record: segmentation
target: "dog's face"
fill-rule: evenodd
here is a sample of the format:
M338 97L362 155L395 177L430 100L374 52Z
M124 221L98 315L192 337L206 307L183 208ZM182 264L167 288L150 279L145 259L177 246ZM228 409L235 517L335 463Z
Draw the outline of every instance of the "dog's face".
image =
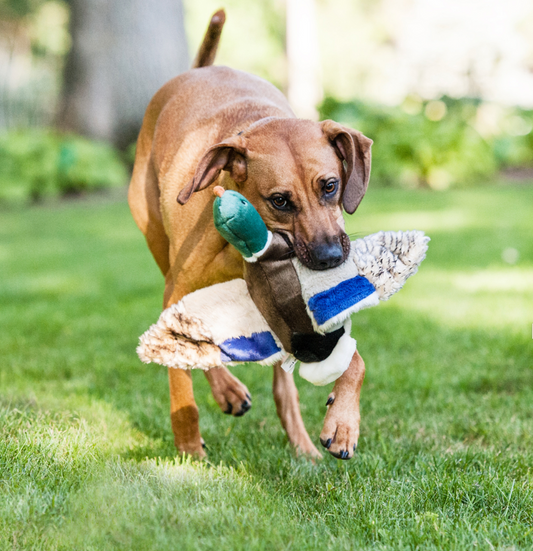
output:
M254 205L270 230L282 233L290 240L300 261L310 269L321 270L340 265L349 254L350 242L344 230L342 207L349 213L353 213L362 199L367 188L370 169L370 147L373 142L361 134L331 121L318 123L296 119L271 118L259 121L243 133L210 148L201 161L193 180L180 194L178 201L184 204L193 192L207 187L225 170L224 187L238 190Z

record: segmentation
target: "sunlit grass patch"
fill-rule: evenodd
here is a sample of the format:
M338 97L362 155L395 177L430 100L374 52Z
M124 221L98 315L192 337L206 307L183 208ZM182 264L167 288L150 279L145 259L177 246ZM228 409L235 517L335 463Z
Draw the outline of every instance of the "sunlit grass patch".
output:
M420 313L441 324L459 328L472 329L484 329L493 332L499 329L530 336L533 316L533 268L508 267L510 268L463 270L436 270L428 267L427 271L423 269L417 277L416 285L412 282L407 284L404 292L394 299L403 309ZM432 301L427 301L428 294L432 294Z
M68 543L82 546L88 542L102 549L156 548L161 549L192 548L200 542L211 540L214 549L215 543L223 548L243 548L247 545L263 547L267 541L274 546L281 546L293 537L292 533L297 527L289 529L285 521L292 515L281 500L277 500L261 482L243 469L237 470L232 467L193 464L189 461L165 461L147 460L138 464L114 462L108 465L102 477L90 484L76 498L70 523L64 527Z

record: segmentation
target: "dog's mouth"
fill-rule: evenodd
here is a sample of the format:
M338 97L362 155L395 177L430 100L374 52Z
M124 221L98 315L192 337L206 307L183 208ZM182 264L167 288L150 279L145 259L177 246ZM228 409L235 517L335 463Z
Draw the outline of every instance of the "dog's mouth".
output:
M328 241L318 243L308 244L301 240L286 232L279 232L301 263L309 269L319 271L336 267L342 264L348 257L350 250L350 240L347 234L343 232L340 236L336 236Z

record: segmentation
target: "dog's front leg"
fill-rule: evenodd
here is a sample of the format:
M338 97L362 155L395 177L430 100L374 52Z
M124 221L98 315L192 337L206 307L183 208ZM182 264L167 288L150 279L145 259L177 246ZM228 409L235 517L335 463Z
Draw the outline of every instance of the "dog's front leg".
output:
M252 406L252 400L249 392L246 386L238 379L225 367L220 367L205 371L205 375L210 385L213 396L224 413L238 417L244 415Z
M347 370L337 380L332 391L327 400L328 411L326 415L322 432L320 438L322 445L335 457L346 460L351 458L355 451L359 435L360 414L359 405L360 391L363 383L365 372L365 366L360 354L356 351Z
M298 391L294 382L293 375L286 372L281 368L281 362L274 364L273 389L273 393L277 411L279 417L282 425L292 445L296 448L297 452L308 455L314 458L321 458L322 456L312 442L305 428L300 412Z
M199 457L203 457L206 455L203 449L199 426L199 413L194 398L191 372L180 369L168 368L169 379L171 412L171 421L175 444L176 447L180 453L185 453Z

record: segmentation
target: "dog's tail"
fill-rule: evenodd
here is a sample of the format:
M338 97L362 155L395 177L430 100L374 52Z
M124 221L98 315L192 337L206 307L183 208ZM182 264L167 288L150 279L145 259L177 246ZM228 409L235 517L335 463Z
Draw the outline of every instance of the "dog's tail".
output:
M197 68L209 66L213 64L216 54L221 34L225 21L225 11L220 8L212 17L202 43L191 68Z

